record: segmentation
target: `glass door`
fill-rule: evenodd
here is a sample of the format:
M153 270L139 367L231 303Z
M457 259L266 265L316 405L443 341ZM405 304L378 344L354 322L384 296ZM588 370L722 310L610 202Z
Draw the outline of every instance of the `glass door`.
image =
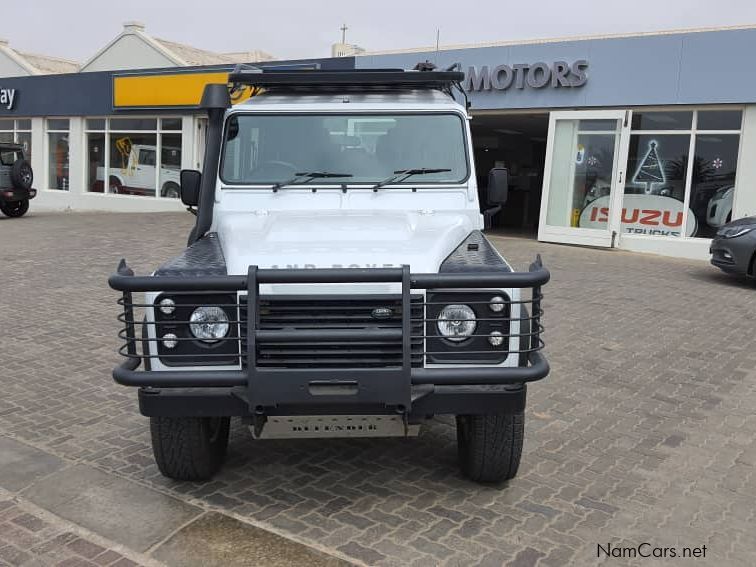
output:
M552 112L550 116L538 238L542 241L608 247L618 246L622 200L629 135L628 112L621 110L581 111Z

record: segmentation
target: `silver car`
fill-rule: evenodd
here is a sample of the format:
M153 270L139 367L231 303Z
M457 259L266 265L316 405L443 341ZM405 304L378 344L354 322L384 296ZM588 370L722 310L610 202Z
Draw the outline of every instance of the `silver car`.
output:
M725 272L756 279L756 215L739 219L726 224L718 230L710 248L712 256L711 263Z

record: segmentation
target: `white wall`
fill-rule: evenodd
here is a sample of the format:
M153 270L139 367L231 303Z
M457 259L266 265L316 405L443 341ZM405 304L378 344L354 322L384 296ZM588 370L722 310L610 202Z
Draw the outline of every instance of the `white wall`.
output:
M5 77L26 76L30 75L29 71L24 68L11 58L4 50L0 49L0 78Z
M710 257L709 248L712 240L705 238L687 238L683 239L666 237L622 234L619 243L619 249L637 252L650 253L670 257L683 258L708 261Z
M756 215L756 105L748 105L745 110L743 115L742 130L739 153L739 161L736 176L736 186L733 207L733 219Z
M134 69L160 67L175 67L176 64L139 36L132 34L127 34L119 37L106 49L80 70L86 72Z

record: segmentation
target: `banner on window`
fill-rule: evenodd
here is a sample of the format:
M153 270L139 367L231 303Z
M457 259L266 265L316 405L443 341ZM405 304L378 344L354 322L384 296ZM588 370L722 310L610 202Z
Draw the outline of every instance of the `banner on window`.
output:
M624 234L637 234L667 236L683 236L683 227L684 207L682 202L671 197L658 195L634 194L624 194L621 217L621 229ZM606 229L609 213L610 196L606 195L591 202L580 212L579 227L584 228ZM693 236L698 228L695 214L689 208L684 236Z

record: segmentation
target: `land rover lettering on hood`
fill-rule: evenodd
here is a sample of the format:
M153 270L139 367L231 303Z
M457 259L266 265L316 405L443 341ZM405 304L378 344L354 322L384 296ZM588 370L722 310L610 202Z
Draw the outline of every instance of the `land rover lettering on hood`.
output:
M140 412L149 418L155 458L161 473L173 479L197 481L212 478L224 460L231 418L240 420L260 443L276 438L413 437L434 415L455 415L461 472L476 482L500 482L516 476L521 460L527 383L545 378L550 368L542 353L542 290L550 275L537 256L526 271L515 271L483 234L484 220L505 204L508 186L506 169L491 169L483 194L487 209L480 209L468 118L459 72L433 70L426 64L419 70L311 71L238 68L228 76L233 89L250 89L257 96L231 107L228 84L206 86L202 101L209 122L203 170L180 172L180 199L197 216L186 247L147 275L136 275L122 259L108 283L119 295L123 363L112 372L117 383L137 387Z

